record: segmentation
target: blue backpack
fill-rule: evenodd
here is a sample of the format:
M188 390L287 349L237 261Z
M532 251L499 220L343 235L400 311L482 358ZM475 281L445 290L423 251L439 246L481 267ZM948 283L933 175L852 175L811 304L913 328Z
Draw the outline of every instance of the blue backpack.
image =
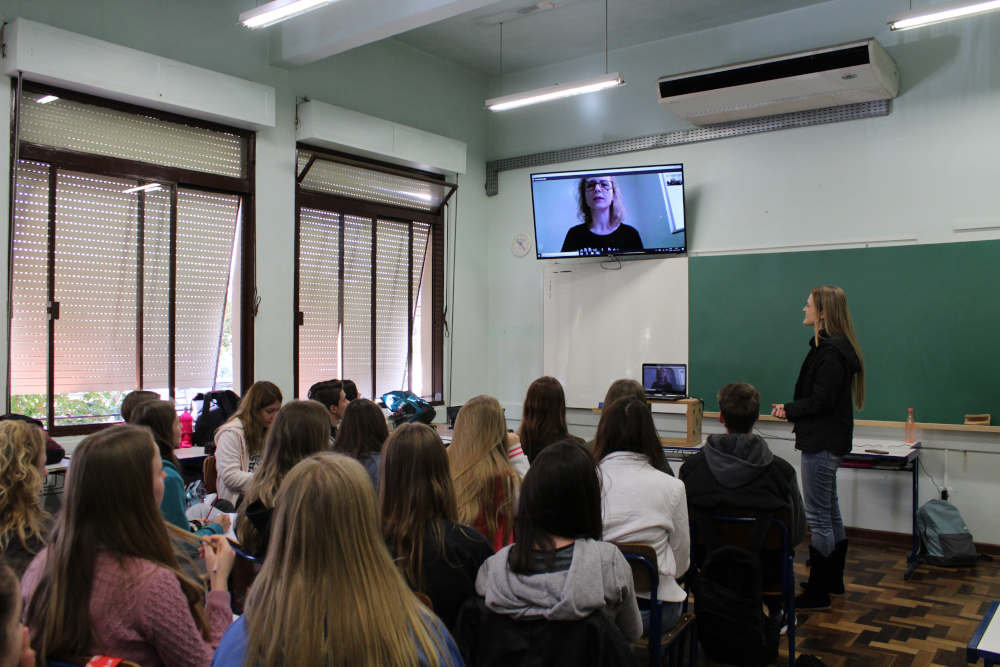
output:
M971 567L975 565L977 557L975 544L966 524L956 507L946 500L933 499L924 504L917 512L917 527L920 540L920 556L929 564L948 567Z

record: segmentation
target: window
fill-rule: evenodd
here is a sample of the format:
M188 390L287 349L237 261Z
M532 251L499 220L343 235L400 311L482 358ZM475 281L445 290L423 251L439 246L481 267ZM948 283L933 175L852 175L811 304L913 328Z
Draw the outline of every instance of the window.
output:
M250 133L202 125L185 119L155 117L146 111L44 87L24 87L18 109L19 157L15 181L11 250L10 410L46 420L55 433L86 432L117 419L122 394L137 389L153 390L185 407L198 391L232 387L234 369L243 369L251 343L250 309L233 302L233 294L252 296L252 251L242 252L253 237ZM244 371L237 391L253 380ZM59 99L43 104L42 95L54 95Z
M296 259L296 327L295 384L298 396L305 397L312 383L342 377L354 380L362 397L376 398L391 390L409 390L431 401L441 401L443 380L443 206L456 187L427 174L359 163L351 159L303 148L298 155L299 172Z

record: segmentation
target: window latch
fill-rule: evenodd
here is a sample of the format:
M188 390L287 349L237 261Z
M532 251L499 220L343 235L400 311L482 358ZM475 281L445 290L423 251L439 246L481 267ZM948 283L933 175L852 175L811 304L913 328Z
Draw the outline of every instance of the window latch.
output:
M47 310L49 320L56 320L60 319L60 303L55 301L50 301Z
M300 311L299 311L296 316L296 323L299 327L300 326L304 325L304 313Z

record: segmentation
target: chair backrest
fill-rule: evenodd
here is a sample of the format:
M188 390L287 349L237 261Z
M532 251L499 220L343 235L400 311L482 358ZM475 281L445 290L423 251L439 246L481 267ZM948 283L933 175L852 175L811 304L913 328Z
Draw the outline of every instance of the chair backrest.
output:
M639 556L650 562L651 568L637 559L627 559L632 571L634 585L636 593L646 593L651 591L654 587L658 587L658 566L656 553L654 548L648 545L636 543L616 543L617 548L626 556L630 555Z
M714 521L715 528L723 544L738 546L743 546L749 537L754 525L752 522L736 522ZM781 527L773 522L765 537L762 548L766 550L774 550L781 549L783 544ZM712 516L719 515L741 518L751 518L755 516L755 511L751 510L732 508L716 508L711 511ZM785 509L774 510L774 519L780 520L784 525L788 526L788 514ZM696 543L700 545L704 543L701 535L696 533L695 538Z
M207 456L203 462L203 480L205 488L207 494L217 493L217 479L218 475L217 471L216 460L215 456Z
M423 593L419 592L414 592L415 595L421 603L431 611L434 611L433 601L429 596Z
M519 620L488 610L483 597L474 596L466 601L460 611L453 634L467 667L506 667L510 665L572 665L580 667L616 667L634 664L631 648L612 619L599 609L585 618L573 621L552 621L541 618Z

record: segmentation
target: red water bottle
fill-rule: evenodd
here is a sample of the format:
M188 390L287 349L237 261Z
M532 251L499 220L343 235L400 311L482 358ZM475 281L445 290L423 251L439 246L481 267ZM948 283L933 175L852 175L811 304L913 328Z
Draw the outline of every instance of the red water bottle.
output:
M193 418L186 407L184 412L178 417L181 428L181 438L180 447L191 447L192 445L191 439L193 432Z
M913 412L913 408L909 408L906 422L904 428L904 443L909 444L916 444L916 424Z

